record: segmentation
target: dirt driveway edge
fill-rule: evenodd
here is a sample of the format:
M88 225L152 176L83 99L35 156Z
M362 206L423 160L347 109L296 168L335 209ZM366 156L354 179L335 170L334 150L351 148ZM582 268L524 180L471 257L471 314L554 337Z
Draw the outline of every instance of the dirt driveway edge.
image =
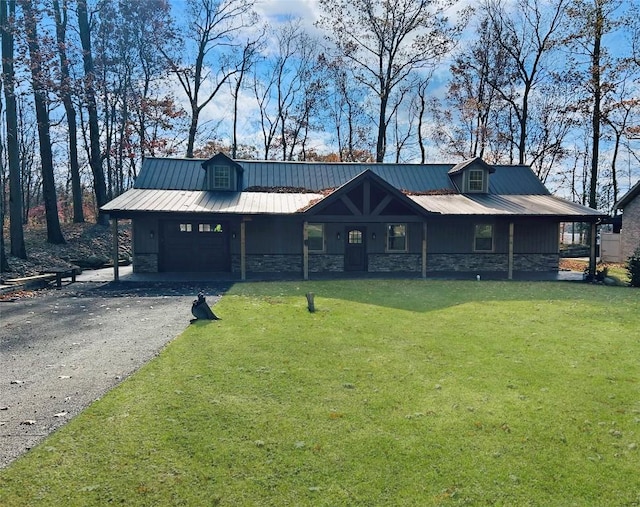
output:
M154 357L172 340L185 330L191 319L191 303L199 291L204 291L208 304L213 305L227 288L221 285L167 284L144 285L108 283L76 283L62 288L40 291L32 297L0 304L0 468L4 467L41 441Z

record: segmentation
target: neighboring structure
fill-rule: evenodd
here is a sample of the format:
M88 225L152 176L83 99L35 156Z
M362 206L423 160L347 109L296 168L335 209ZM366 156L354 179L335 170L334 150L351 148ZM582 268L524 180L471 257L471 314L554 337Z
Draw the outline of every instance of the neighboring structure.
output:
M426 277L465 273L474 278L477 274L510 278L532 272L556 272L559 264L559 223L564 222L590 222L594 231L596 222L606 214L554 197L546 189L528 166L490 166L478 158L456 165L381 164L254 161L235 161L220 153L208 160L146 158L134 188L103 206L117 228L117 219L133 219L134 272L225 272L233 278L272 276L311 278L318 274L353 272L394 273Z
M615 210L622 210L622 221L620 241L620 245L621 260L624 262L633 254L636 249L640 247L640 180L615 204Z

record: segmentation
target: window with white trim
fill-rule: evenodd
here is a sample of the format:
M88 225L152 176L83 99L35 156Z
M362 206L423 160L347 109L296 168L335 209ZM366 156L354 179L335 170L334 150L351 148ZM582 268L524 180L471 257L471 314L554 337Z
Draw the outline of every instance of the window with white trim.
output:
M316 223L309 223L307 226L308 250L312 252L320 252L324 251L324 224Z
M493 225L489 224L475 224L474 241L474 251L481 252L489 252L493 251Z
M407 228L406 224L387 224L387 251L394 252L392 251L403 252L407 250L407 242L406 240Z
M232 181L231 174L231 168L227 166L215 166L211 168L210 183L211 189L230 190Z
M469 170L468 175L468 192L483 192L485 188L484 182L485 174L485 170Z

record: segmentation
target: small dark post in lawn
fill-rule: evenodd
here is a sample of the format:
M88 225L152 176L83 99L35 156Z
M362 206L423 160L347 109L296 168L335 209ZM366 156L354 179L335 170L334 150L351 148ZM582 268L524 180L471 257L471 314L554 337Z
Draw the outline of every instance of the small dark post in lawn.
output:
M307 299L308 305L308 309L311 313L315 312L314 297L314 293L310 292L309 292L305 294Z

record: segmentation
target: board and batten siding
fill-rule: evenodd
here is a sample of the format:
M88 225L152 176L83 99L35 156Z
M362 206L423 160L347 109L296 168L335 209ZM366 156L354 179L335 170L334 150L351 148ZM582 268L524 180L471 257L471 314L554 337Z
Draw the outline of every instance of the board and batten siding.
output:
M428 220L428 231L427 248L429 253L473 253L474 230L476 224L492 224L494 228L494 253L508 253L509 225L512 221L507 218L499 218L478 216L474 217L437 219ZM559 246L559 226L558 222L534 220L514 220L514 253L557 253Z
M285 217L266 217L254 216L251 220L246 222L246 251L247 255L263 254L302 254L302 226L300 221Z
M559 223L555 222L544 222L532 220L514 222L514 254L539 253L559 253Z

